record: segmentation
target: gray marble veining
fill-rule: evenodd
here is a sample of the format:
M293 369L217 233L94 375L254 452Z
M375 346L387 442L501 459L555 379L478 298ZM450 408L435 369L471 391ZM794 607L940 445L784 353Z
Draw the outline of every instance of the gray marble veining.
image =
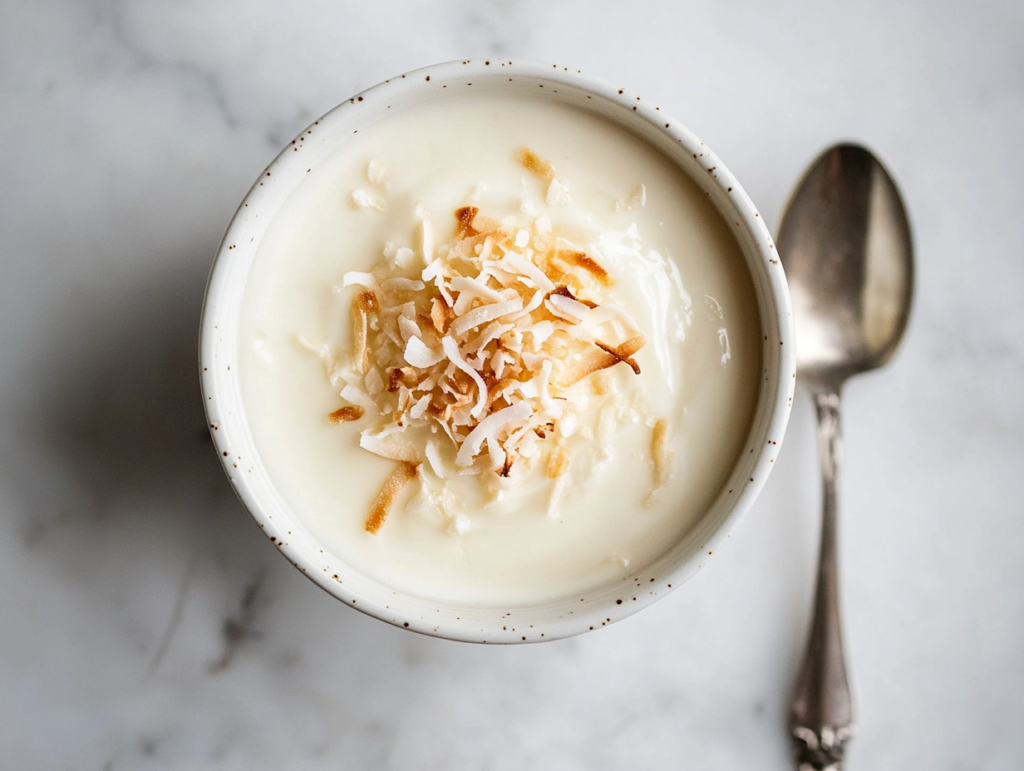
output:
M274 768L449 769L791 768L785 713L809 607L816 541L817 493L812 415L798 408L777 469L757 506L717 560L685 587L633 618L581 638L513 650L460 645L403 633L340 607L283 561L236 502L209 447L197 384L195 348L203 286L220 236L239 200L267 160L308 122L356 91L419 65L469 56L517 56L568 63L635 89L692 128L727 161L772 224L799 172L818 150L840 138L858 138L881 151L905 190L920 258L917 304L906 342L883 379L866 377L848 388L843 551L849 642L860 685L859 732L848 753L849 769L925 767L954 771L998 771L1020 767L1024 713L1024 546L1019 501L1024 499L1024 381L1022 210L1024 99L1019 50L1024 10L1008 3L862 3L855 13L821 4L533 2L280 3L46 2L0 4L0 565L0 754L11 767L58 769Z

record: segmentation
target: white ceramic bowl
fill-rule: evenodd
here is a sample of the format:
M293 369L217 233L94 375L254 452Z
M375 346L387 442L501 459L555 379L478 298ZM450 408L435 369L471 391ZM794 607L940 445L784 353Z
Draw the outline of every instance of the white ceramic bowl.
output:
M300 154L289 144L259 177L230 224L212 269L203 312L200 352L203 397L214 443L227 473L242 502L280 552L313 581L346 604L402 628L457 640L493 643L511 643L558 639L604 626L641 609L680 585L704 566L753 503L768 476L778 452L791 409L795 371L791 308L784 274L768 230L749 198L719 158L688 130L657 107L620 88L562 66L493 59L445 63L398 76L347 100L299 135L308 137ZM763 336L763 374L747 445L755 451L742 454L718 497L692 530L655 563L643 566L632 576L579 598L530 607L466 607L442 605L396 591L355 571L318 542L278 493L259 456L247 421L238 378L238 331L244 293L251 264L270 221L310 168L342 148L352 133L425 100L440 98L467 89L535 94L543 86L550 97L595 113L631 132L662 152L704 191L739 243L753 282Z

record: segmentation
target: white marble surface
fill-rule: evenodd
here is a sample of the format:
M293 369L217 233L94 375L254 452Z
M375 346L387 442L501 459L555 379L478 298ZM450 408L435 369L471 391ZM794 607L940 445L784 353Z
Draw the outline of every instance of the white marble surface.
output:
M567 641L500 649L437 641L394 629L340 606L281 559L235 500L207 440L197 384L195 347L201 296L213 253L235 206L265 163L308 122L353 93L403 71L450 58L505 55L568 63L636 90L682 120L722 156L774 227L791 185L814 154L835 140L852 137L880 149L901 183L913 217L919 262L916 304L907 339L891 367L848 386L842 555L849 652L859 686L859 723L848 769L972 771L1020 768L1024 754L1024 342L1024 187L1024 5L1010 2L587 2L583 0L353 3L1 0L0 22L0 766L21 769L637 769L789 769L785 708L807 624L817 534L818 494L812 413L803 393L775 475L729 546L697 578L650 609L607 629Z

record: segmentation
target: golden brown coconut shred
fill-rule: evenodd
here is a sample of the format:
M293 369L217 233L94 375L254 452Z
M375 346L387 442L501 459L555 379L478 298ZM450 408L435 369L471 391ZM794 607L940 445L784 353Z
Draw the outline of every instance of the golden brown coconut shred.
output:
M373 535L377 533L387 517L397 497L409 482L416 478L418 473L419 463L402 462L388 477L370 508L370 512L365 524L365 530Z
M549 179L554 176L555 170L551 163L541 158L534 151L524 147L519 150L516 155L516 161L530 172L542 178Z
M354 421L362 418L365 413L365 409L361 406L357 405L346 405L328 414L330 422L336 424Z
M589 300L576 297L568 286L560 285L554 290L548 293L548 298L554 295L558 295L563 296L581 303L592 309L597 307L597 303Z
M651 505L671 479L673 462L675 453L669 451L667 446L668 436L668 422L663 417L655 423L652 433L650 451L653 464L653 485L645 501L645 505Z
M640 368L636 361L631 356L620 353L618 348L612 347L598 340L594 344L618 360L629 365L637 375L641 374Z
M455 318L455 314L453 310L445 301L441 295L438 295L433 298L432 302L430 318L435 330L440 334L444 334L447 330L449 324Z
M644 346L645 342L644 336L640 334L613 348L597 343L602 353L595 352L583 358L567 371L561 383L563 387L571 386L583 378L591 374L610 367L620 362L628 363L635 373L639 374L639 366L630 357Z
M579 267L589 272L603 285L607 286L613 283L610 274L599 264L585 253L580 251L570 250L563 250L556 253L556 258L571 266Z
M473 226L473 222L480 209L476 207L467 206L456 210L455 214L458 223L456 231L456 238L461 239L477 235L478 231Z
M568 448L563 445L560 445L553 449L549 456L546 468L546 473L549 478L557 478L563 475L567 471L570 461L571 456Z
M416 383L416 374L412 367L407 366L403 367L395 367L389 370L387 389L389 393L397 393L403 385L407 387Z
M354 331L356 354L355 360L360 374L366 374L369 364L369 358L367 345L368 327L368 319L369 313L379 311L379 305L375 293L371 291L364 291L357 294L353 301L354 323Z

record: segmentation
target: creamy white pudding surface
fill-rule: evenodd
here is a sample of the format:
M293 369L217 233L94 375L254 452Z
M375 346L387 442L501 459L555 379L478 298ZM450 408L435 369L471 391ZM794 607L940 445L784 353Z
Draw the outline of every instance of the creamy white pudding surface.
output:
M662 155L620 128L591 114L539 98L474 95L448 98L407 110L353 136L343 151L312 170L275 216L255 257L245 296L239 344L240 378L246 414L263 464L281 495L324 546L356 570L400 591L441 602L515 606L562 599L629 576L658 557L679 540L709 507L745 446L760 379L760 336L753 290L738 246L704 195ZM419 409L421 427L396 426L392 412L378 414L387 397L388 368L356 363L353 301L361 291L403 300L402 291L432 287L431 262L447 254L458 225L455 211L470 206L511 233L504 246L515 254L494 272L510 282L518 274L525 304L545 280L521 265L538 244L571 244L607 272L610 282L594 282L592 272L571 293L578 300L623 311L603 315L593 334L614 347L639 332L647 343L633 356L640 375L624 361L581 380L554 400L528 386L510 388L495 410L528 397L567 417L536 430L502 469L500 448L485 443L473 459ZM399 463L361 448L360 441L372 447L376 441L434 445L431 463L424 457L375 532L367 531L368 512ZM553 304L543 336L574 326L588 307L562 297ZM540 369L544 353L529 332L513 340ZM428 329L413 350L442 352L438 336ZM526 168L521 149L528 148L554 169ZM429 321L402 321L402 346ZM385 339L380 319L370 315L367 340ZM327 416L349 406L359 419L333 423ZM489 351L474 361L481 370L496 367Z

